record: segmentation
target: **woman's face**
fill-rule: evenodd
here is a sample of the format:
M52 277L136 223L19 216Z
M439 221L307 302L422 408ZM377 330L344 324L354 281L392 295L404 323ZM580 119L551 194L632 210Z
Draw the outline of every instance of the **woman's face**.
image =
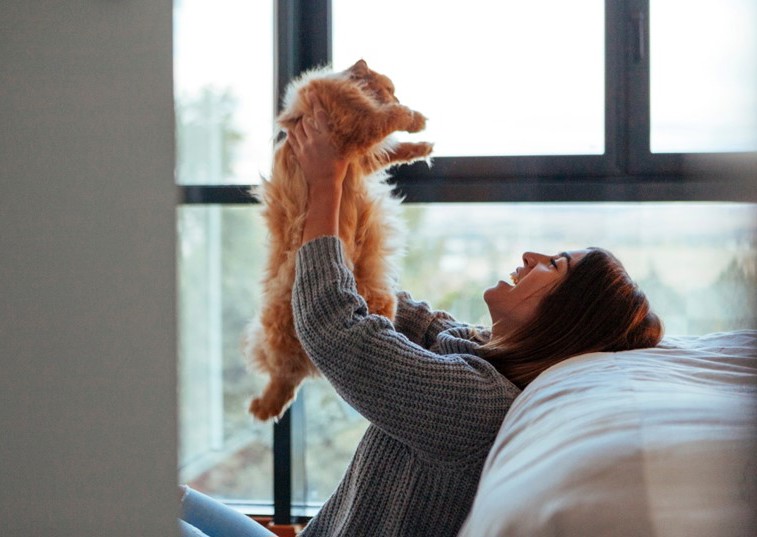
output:
M483 295L491 316L494 336L504 335L525 326L533 319L542 300L563 280L574 265L584 257L588 251L584 249L565 252L552 256L527 251L523 255L523 266L518 268L511 274L513 285L501 280L494 286L486 290Z

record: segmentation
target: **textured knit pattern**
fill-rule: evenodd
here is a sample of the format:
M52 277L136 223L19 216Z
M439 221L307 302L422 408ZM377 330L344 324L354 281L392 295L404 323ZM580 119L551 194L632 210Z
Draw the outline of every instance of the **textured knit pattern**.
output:
M505 415L519 390L489 364L475 355L480 343L473 328L456 322L447 313L431 311L426 304L413 301L407 294L401 294L395 324L383 317L368 314L365 302L358 294L338 237L319 237L300 248L297 255L297 269L292 301L297 333L306 352L344 400L371 422L339 487L301 534L305 536L380 536L456 536L471 506L484 461Z

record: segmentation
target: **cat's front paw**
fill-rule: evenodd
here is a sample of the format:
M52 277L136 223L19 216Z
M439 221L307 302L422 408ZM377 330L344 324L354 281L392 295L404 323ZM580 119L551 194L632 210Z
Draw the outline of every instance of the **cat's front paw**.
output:
M406 131L410 133L414 133L419 132L425 129L426 123L426 119L423 115L418 112L410 110L410 121L406 130Z
M426 142L420 142L416 144L417 149L416 156L420 158L424 157L428 157L433 153L434 144Z

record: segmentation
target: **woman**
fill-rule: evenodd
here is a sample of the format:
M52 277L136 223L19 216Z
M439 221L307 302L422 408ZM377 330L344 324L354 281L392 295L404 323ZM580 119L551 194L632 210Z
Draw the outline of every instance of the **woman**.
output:
M289 141L305 173L309 189L309 200L292 299L296 330L304 349L341 396L371 422L339 487L301 534L309 536L456 536L470 508L486 456L513 400L533 378L550 366L572 356L590 351L615 351L657 345L663 329L644 296L614 257L600 249L577 250L552 256L528 252L523 255L523 265L512 274L514 285L501 281L483 294L492 319L491 331L465 325L400 292L395 321L369 314L346 264L338 232L338 214L346 166L327 139L325 110L316 106L315 117L303 120L289 135ZM193 513L192 491L183 505L189 517ZM232 537L229 531L210 536Z

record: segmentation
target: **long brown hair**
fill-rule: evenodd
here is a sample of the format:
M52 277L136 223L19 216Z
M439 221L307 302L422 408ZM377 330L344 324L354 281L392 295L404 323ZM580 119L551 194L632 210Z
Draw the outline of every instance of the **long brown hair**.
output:
M631 279L618 259L609 252L599 248L590 248L583 258L574 265L561 283L542 301L533 320L522 328L502 338L494 339L484 346L483 356L514 384L523 388L545 369L569 357L584 353L600 351L618 351L655 346L663 336L662 322L652 310L646 296Z

